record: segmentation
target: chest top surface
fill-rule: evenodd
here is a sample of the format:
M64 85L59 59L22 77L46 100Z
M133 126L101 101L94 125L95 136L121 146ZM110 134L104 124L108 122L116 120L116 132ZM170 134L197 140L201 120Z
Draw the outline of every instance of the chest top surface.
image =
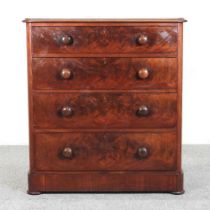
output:
M183 18L174 18L162 19L164 18L156 19L149 18L147 19L53 19L47 18L49 19L35 18L27 18L23 20L23 22L34 23L63 23L80 22L92 23L94 22L98 23L109 22L111 23L112 22L125 23L123 22L134 23L159 23L157 22L168 23L166 22L170 23L185 22L187 21Z

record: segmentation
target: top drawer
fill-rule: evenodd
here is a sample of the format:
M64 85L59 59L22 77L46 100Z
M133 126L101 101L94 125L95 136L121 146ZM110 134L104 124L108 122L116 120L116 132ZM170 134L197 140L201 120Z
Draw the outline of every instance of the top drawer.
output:
M177 49L177 27L134 27L100 26L94 27L96 26L72 26L70 27L32 27L32 49L33 55L60 54L76 54L81 53L85 54L96 53L132 53L136 54L143 53L175 53Z

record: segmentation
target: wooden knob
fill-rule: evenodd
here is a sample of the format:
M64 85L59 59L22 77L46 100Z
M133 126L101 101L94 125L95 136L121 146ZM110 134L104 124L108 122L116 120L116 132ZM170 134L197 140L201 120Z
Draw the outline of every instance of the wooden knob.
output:
M143 45L147 43L148 41L148 37L145 35L141 35L137 38L137 42L139 45Z
M140 69L137 73L139 79L147 79L149 76L149 70L147 68L144 68Z
M71 78L72 74L71 70L70 70L66 68L62 69L62 70L60 74L60 75L62 79L66 80Z
M145 105L142 105L142 107L141 105L137 111L137 115L140 116L148 116L150 112L149 108Z
M71 45L73 42L73 38L72 37L68 35L63 35L65 36L62 36L61 40L64 45Z
M145 147L140 147L139 149L138 147L137 154L140 159L142 159L147 158L149 154L148 149Z
M64 106L63 108L62 106L61 113L63 117L67 117L72 116L73 112L72 108L69 106Z
M62 152L62 156L65 158L72 158L73 154L73 152L71 148L69 147L65 147Z

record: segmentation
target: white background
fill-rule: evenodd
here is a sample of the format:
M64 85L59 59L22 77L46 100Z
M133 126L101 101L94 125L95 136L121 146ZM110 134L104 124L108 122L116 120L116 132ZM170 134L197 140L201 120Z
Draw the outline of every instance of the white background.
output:
M209 92L210 88L210 22L210 16L208 0L193 1L187 0L178 0L174 1L164 0L148 0L144 1L136 0L102 0L104 1L96 0L55 0L57 1L49 0L18 0L2 0L0 3L0 69L0 145L24 144L28 144L28 118L27 93L26 45L25 24L21 22L25 17L36 18L171 18L184 17L189 21L184 24L184 71L183 94L183 143L197 144L210 143L210 96Z

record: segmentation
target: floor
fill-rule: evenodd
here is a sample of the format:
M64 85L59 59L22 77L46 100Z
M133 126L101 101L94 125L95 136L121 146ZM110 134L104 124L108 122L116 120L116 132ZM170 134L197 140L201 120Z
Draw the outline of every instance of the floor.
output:
M144 210L192 210L210 210L210 145L185 145L183 148L183 166L185 178L185 189L186 193L184 195L160 194L144 194L140 193L130 194L113 194L115 193L107 194L42 194L37 196L33 196L26 194L27 186L28 150L27 146L0 146L0 210L69 210L98 210L102 209L115 210L137 210L135 209Z

